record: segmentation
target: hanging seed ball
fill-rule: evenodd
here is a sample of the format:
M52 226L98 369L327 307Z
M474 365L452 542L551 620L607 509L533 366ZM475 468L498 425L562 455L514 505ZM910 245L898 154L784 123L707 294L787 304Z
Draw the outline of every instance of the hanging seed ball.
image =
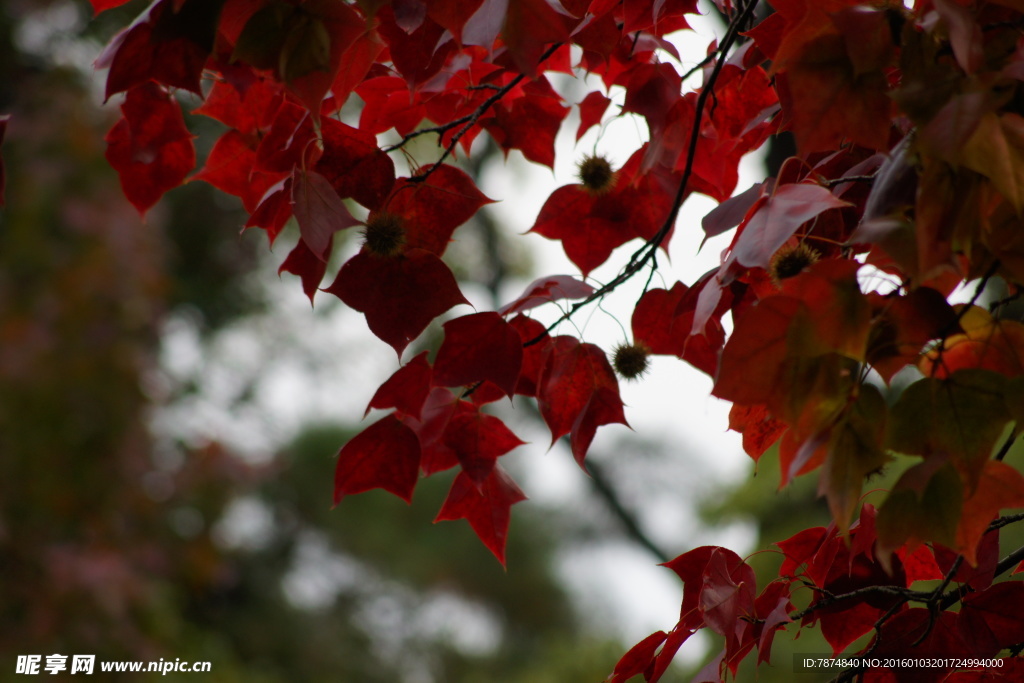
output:
M649 366L650 349L642 342L636 342L631 344L627 343L618 345L613 351L613 366L620 376L628 380L638 379L645 374Z
M615 186L616 174L608 160L602 156L591 156L587 155L578 165L578 176L583 186L592 194L603 194L611 190Z
M784 246L773 256L769 268L769 272L773 280L777 284L784 280L798 275L807 267L818 261L820 257L820 253L803 243L796 246Z
M405 231L400 217L389 213L381 213L370 217L362 233L364 237L364 245L369 252L377 256L386 257L394 256L400 253L405 242Z

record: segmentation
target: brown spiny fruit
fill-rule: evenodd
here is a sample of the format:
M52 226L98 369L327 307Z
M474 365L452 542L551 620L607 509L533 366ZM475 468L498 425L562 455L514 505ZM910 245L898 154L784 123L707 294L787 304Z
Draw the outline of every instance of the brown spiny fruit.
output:
M578 164L578 176L585 189L592 194L598 195L606 193L614 187L616 179L616 174L608 160L602 156L592 156L588 155Z
M796 246L786 245L776 252L771 261L769 271L773 281L778 284L784 280L798 275L807 267L818 261L820 257L820 253L802 242Z
M613 365L618 374L624 378L630 380L638 379L645 374L649 366L650 349L642 342L635 342L631 344L627 343L618 345L613 351Z
M377 256L386 257L394 256L400 253L405 243L405 231L402 220L399 216L389 213L381 213L370 217L362 233L364 237L364 245L369 252Z

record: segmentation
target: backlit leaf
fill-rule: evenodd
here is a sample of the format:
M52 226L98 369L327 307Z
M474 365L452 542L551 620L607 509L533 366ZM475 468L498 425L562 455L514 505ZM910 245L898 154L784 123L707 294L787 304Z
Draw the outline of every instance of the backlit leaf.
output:
M505 548L512 505L527 498L507 473L496 464L482 485L476 485L465 472L460 473L453 483L452 487L435 521L466 519L484 544L504 566L505 562Z
M393 415L388 415L353 437L339 452L335 476L334 503L338 504L343 497L376 488L382 488L410 502L419 475L420 445L415 433Z

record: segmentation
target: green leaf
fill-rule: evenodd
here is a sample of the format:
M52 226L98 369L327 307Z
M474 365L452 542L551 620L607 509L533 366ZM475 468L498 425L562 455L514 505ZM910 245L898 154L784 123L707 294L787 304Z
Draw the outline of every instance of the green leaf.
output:
M1010 418L1004 399L1007 378L992 371L972 369L954 372L948 379L925 378L916 382L906 389L893 408L888 447L898 452L930 458L936 455L948 455L968 475L969 487L973 489L981 470Z
M956 536L963 505L963 486L956 468L948 462L935 467L935 463L925 461L912 467L905 472L879 510L876 521L880 557L885 557L905 543L910 542L909 550L920 542L934 541L953 548L956 544Z
M828 457L823 467L819 484L819 493L826 495L833 516L842 531L848 528L849 521L858 504L866 475L882 467L890 459L883 447L886 427L887 407L884 398L875 386L863 385L857 398L844 413L840 421L832 431Z

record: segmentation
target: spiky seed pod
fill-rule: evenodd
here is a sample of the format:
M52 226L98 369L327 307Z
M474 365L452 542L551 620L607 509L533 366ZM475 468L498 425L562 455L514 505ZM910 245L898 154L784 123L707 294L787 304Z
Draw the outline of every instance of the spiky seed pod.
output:
M769 265L769 272L773 281L778 284L784 280L798 275L807 267L818 261L820 257L819 252L803 243L796 246L786 245L776 252Z
M400 217L389 213L382 213L372 216L367 222L365 228L362 232L366 249L372 254L382 257L394 256L400 253L405 243L405 230Z
M597 155L592 156L587 155L578 163L578 176L585 189L592 194L599 195L609 192L615 186L616 174L610 163L605 157Z
M618 374L628 380L638 379L645 374L649 366L650 349L642 342L620 344L614 348L613 355L613 365Z

